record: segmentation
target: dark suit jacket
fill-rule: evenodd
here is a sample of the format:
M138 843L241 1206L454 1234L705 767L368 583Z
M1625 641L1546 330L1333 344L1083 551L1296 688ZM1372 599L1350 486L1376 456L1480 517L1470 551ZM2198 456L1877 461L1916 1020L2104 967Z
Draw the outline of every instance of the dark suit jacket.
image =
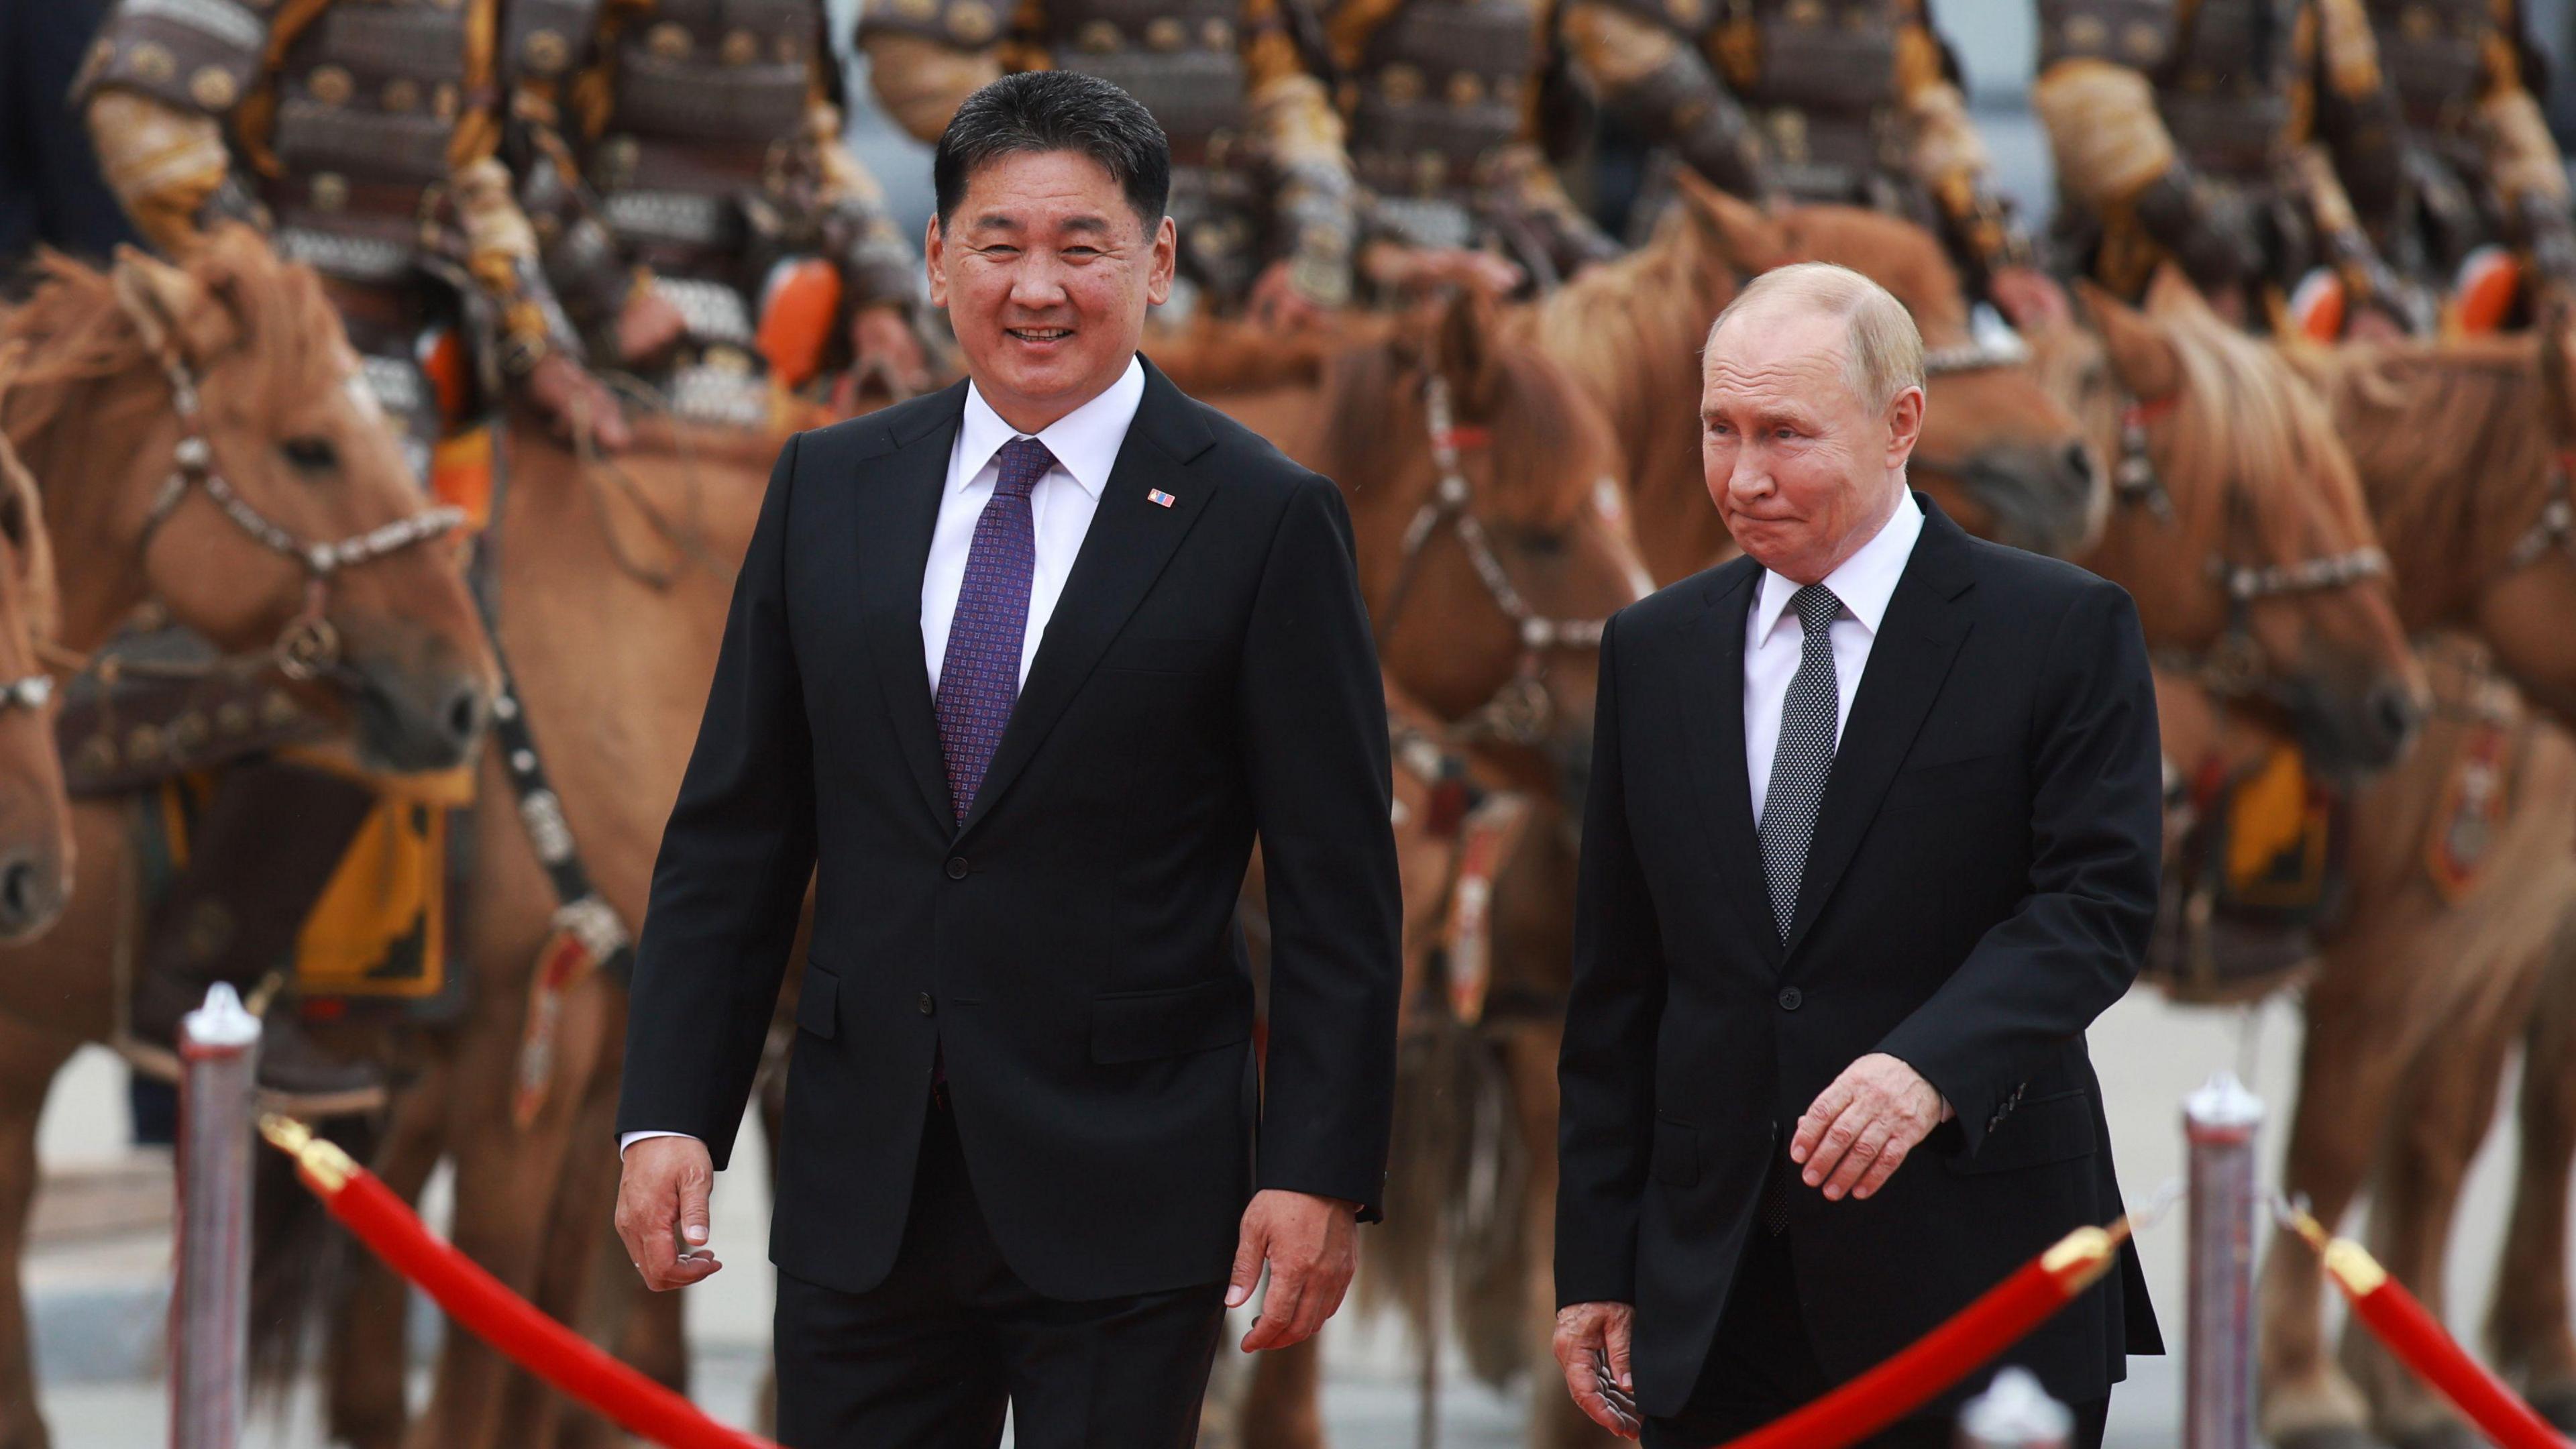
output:
M977 1199L1012 1270L1048 1297L1086 1300L1210 1283L1227 1275L1241 1211L1257 1185L1376 1203L1388 1150L1400 915L1381 686L1339 492L1149 368L1143 400L968 820L954 824L919 628L919 589L966 384L790 440L778 463L740 576L704 722L657 860L637 962L618 1130L670 1129L704 1138L721 1169L743 1110L810 875L816 904L787 1100L771 1252L781 1269L853 1293L883 1279L899 1245L938 1050ZM1231 915L1256 831L1264 844L1275 939L1265 1101L1252 1071L1253 989Z
M1563 1103L1556 1281L1560 1300L1634 1303L1639 1401L1650 1416L1677 1412L1705 1360L1770 1163L1811 1101L1857 1057L1885 1051L1917 1068L1957 1112L1871 1199L1831 1203L1799 1184L1790 1240L1808 1332L1829 1375L1846 1379L1909 1343L2079 1224L2107 1224L2123 1212L2084 1030L2134 979L2156 904L2161 784L2154 702L2140 627L2126 592L2070 565L1971 539L1925 499L1926 523L1881 624L1830 772L1786 949L1770 912L1744 762L1743 652L1760 566L1744 557L1671 586L1618 614L1603 639L1593 773L1584 834L1575 974L1561 1064ZM2161 1351L2132 1249L2122 1268L2011 1352L2063 1400L2097 1399L2124 1373L2123 1353Z

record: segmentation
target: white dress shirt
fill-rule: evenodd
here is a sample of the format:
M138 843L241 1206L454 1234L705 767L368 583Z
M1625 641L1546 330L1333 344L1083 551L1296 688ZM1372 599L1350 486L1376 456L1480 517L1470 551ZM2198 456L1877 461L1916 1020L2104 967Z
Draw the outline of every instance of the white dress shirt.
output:
M1022 685L1089 529L1109 476L1142 400L1145 380L1141 363L1133 359L1111 387L1035 435L1056 460L1031 490L1036 557L1019 670ZM970 383L950 460L922 580L919 622L930 686L935 697L977 523L993 495L998 479L997 452L1018 434ZM647 1137L687 1134L635 1130L620 1137L619 1151Z
M1821 581L1841 602L1841 611L1829 628L1838 690L1836 722L1837 746L1889 602L1924 525L1922 510L1909 489L1877 534ZM1788 607L1800 584L1765 569L1748 616L1743 686L1746 761L1752 811L1757 826L1765 803L1786 695L1802 658L1803 626Z

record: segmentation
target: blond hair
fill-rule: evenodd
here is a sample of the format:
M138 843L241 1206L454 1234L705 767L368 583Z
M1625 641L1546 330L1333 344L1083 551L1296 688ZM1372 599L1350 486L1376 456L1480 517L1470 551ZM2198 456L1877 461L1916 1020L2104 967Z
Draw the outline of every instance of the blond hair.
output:
M1924 350L1920 333L1907 309L1881 285L1854 270L1828 263L1804 261L1759 274L1720 311L1704 341L1703 354L1730 320L1741 312L1807 310L1838 318L1846 324L1845 383L1857 399L1873 410L1887 408L1906 388L1920 388L1924 381Z

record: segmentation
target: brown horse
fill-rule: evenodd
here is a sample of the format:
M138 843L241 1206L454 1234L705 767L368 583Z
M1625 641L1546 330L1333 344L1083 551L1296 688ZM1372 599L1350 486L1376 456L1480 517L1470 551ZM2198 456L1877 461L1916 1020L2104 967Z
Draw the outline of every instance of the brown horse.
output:
M2424 716L2425 678L2400 626L2386 564L2352 463L2315 396L2277 356L2222 323L2185 283L2168 276L2155 284L2145 313L2087 287L2084 294L2100 332L2050 339L2043 353L2050 377L2121 472L2115 508L2086 566L2126 586L2136 599L2149 646L2222 693L2276 706L2295 722L2321 769L2382 767L2400 755Z
M254 656L286 636L316 603L339 646L312 695L355 720L357 754L372 764L440 768L458 761L478 738L493 665L449 547L407 547L325 570L276 546L334 544L421 517L425 500L358 383L357 364L311 272L280 262L248 231L230 230L183 272L128 253L110 275L54 261L34 298L0 322L0 348L15 349L16 365L0 398L0 424L44 483L41 521L56 547L84 565L65 572L58 638L71 651L94 648L147 597L227 650ZM0 1446L35 1449L49 1441L36 1405L18 1271L35 1177L34 1128L53 1074L80 1043L115 1039L127 948L125 811L115 803L84 802L72 812L72 835L94 887L73 897L54 932L15 951L0 972ZM198 399L205 450L231 504L203 485L164 491L190 427L174 383ZM272 537L257 537L245 519L266 520Z
M1641 541L1658 582L1670 582L1721 560L1733 550L1706 492L1699 447L1700 351L1708 326L1746 277L1792 261L1819 260L1850 266L1888 287L1912 312L1926 342L1929 404L1910 475L1971 528L2023 547L2066 554L2088 543L2104 514L2104 477L2078 426L2020 358L1988 350L1972 338L1965 292L1935 236L1906 221L1844 206L1794 207L1772 218L1683 176L1682 203L1668 210L1648 243L1626 258L1588 270L1514 319L1514 328L1563 361L1609 413L1631 472Z
M2562 779L2570 748L2560 731L2531 718L2496 672L2560 716L2576 693L2576 663L2562 623L2576 608L2563 451L2571 418L2562 316L2534 336L2348 349L2299 359L2328 397L2398 563L2401 613L2412 628L2475 628L2493 662L2448 643L2444 715L2471 721L2438 737L2356 803L2355 857L2386 870L2333 943L2308 1001L2309 1031L2287 1177L2332 1222L2367 1181L2373 1193L2372 1233L2390 1269L2430 1302L2441 1302L2445 1251L2461 1181L2492 1120L2506 1060L2517 1040L2529 1046L2515 1218L2499 1265L2491 1332L2498 1357L2560 1416L2576 1420L2576 1355L2566 1315L2565 1206L2576 1107L2567 1090L2568 865L2562 824L2576 797ZM2268 1422L2305 1443L2354 1442L2365 1418L2350 1384L2325 1363L2313 1259L2284 1241L2265 1306ZM2382 1436L2413 1445L2467 1441L2466 1427L2362 1334L2346 1334L2342 1367L2367 1390L2368 1421ZM2442 888L2421 868L2425 850L2486 839L2471 888ZM2460 791L2475 780L2501 798L2500 821L2459 835ZM2530 851L2504 855L2516 830L2533 837Z
M1460 296L1333 356L1325 368L1312 459L1342 486L1352 511L1364 595L1376 624L1393 710L1439 751L1462 758L1476 787L1517 803L1510 842L1472 889L1492 912L1482 929L1488 977L1471 1026L1441 997L1410 992L1398 1104L1407 1149L1412 1224L1472 1225L1451 1235L1399 1231L1369 1245L1367 1300L1402 1307L1419 1334L1455 1317L1482 1371L1499 1381L1542 1361L1553 1304L1545 1271L1554 1191L1554 1045L1571 945L1573 826L1588 765L1599 621L1651 587L1627 521L1617 447L1592 401L1545 353L1506 337L1490 302ZM1316 1348L1261 1355L1230 1418L1245 1449L1309 1449L1322 1443ZM1452 921L1460 882L1444 860L1407 860L1408 965L1417 975L1464 967L1452 935L1427 942L1423 931ZM1591 1443L1598 1437L1542 1391L1531 1429L1536 1444ZM1427 1289L1435 1255L1485 1265L1438 1300ZM1493 1171L1452 1171L1480 1111Z
M52 729L51 684L40 650L52 643L59 600L40 493L4 435L0 433L0 945L29 941L51 926L70 895L74 860L69 802Z

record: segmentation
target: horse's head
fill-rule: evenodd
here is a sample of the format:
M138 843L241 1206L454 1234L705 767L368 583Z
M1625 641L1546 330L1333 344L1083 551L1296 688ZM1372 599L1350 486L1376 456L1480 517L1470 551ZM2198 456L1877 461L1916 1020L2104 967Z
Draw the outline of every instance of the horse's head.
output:
M1497 335L1491 303L1463 296L1425 310L1392 338L1336 358L1327 385L1326 468L1351 498L1364 589L1388 673L1445 722L1457 743L1493 745L1499 758L1518 760L1532 788L1562 787L1576 798L1588 763L1600 624L1650 587L1627 525L1618 451L1597 406L1545 354Z
M309 269L284 263L248 228L225 227L182 269L127 250L106 275L58 260L39 294L7 322L5 332L28 343L25 379L4 415L46 483L46 518L60 548L91 563L65 583L66 640L94 645L146 597L230 654L270 654L317 706L352 716L361 759L392 771L445 768L465 760L483 725L495 668L460 572L452 516L434 508L404 463L320 281Z
M2132 591L2151 647L2190 659L2197 678L2221 695L2267 698L2289 711L2319 766L2377 768L2397 758L2427 713L2427 683L2397 615L2388 568L2351 462L2321 403L2276 353L2223 322L2179 277L2159 277L2143 313L2088 285L2083 297L2101 334L2099 350L2088 354L2071 344L2050 360L2059 384L2114 464L2115 506L2101 543L2086 562Z
M0 942L23 942L51 926L69 896L73 858L70 809L53 732L52 683L38 648L53 637L57 599L51 554L35 486L4 437L0 435Z
M1901 218L1844 206L1804 206L1788 209L1775 222L1728 198L1710 193L1693 203L1714 213L1736 263L1750 272L1793 259L1825 261L1852 268L1887 288L1913 315L1926 347L1926 417L1908 477L1971 531L2021 548L2064 556L2083 550L2098 534L2108 507L2104 473L2075 419L2047 392L2026 356L1977 338L1964 289L1937 236Z

